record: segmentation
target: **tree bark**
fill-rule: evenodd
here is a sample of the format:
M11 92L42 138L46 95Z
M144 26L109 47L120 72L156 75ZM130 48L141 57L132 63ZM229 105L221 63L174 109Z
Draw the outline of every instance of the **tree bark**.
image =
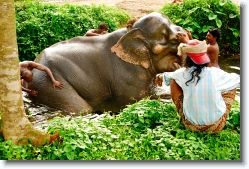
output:
M25 112L20 81L20 74L17 43L16 34L15 11L14 4L14 0L0 0L0 64L0 111L2 118L1 131L4 138L6 140L12 139L12 144L26 144L30 143L34 145L42 145L51 142L50 134L35 129L29 121L27 117Z

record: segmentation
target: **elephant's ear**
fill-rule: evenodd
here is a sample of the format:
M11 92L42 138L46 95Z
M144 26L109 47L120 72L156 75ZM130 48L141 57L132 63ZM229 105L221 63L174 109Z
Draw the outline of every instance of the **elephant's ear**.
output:
M118 42L111 48L111 51L116 53L117 56L123 60L130 63L143 66L144 68L148 68L150 65L150 54L148 48L149 45L148 44L144 35L146 34L141 30L137 28L137 29L132 30L120 38Z

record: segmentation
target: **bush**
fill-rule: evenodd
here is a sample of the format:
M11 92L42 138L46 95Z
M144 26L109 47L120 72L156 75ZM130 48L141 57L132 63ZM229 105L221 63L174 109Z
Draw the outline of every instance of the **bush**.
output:
M71 5L69 4L59 5L47 3L43 3L39 1L31 2L33 1L26 1L22 2L15 2L16 18L17 39L19 54L19 58L21 61L26 60L34 60L39 53L44 49L48 47L57 42L72 38L76 36L83 36L87 30L92 29L97 29L99 22L106 22L109 26L109 32L116 30L130 19L128 13L121 9L100 5L99 6L95 5L90 6L84 5Z
M193 38L200 39L205 39L208 29L215 27L221 29L221 35L219 43L220 48L221 52L221 56L230 53L240 53L240 11L239 6L235 5L231 0L184 0L184 3L180 4L166 4L160 11L169 18L170 18L172 22L188 30L192 33Z

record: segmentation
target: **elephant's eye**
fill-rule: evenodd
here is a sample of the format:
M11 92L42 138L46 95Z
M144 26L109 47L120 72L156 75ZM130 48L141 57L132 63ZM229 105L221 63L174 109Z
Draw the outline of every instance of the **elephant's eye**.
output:
M184 32L182 28L178 26L174 25L171 25L170 27L172 32L174 33L172 34L176 34L178 32Z
M179 41L177 40L172 40L171 43L173 45L178 45L179 43Z
M163 42L167 42L169 37L166 33L163 33L162 35L163 39L162 37Z

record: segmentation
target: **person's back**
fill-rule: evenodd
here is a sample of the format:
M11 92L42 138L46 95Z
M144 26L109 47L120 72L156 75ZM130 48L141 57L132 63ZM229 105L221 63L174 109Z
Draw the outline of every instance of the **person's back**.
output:
M21 61L23 62L19 62L20 72L20 74L24 73L27 69L28 70L32 71L33 69L33 67L29 65L33 62L29 61Z
M210 62L209 66L211 66L215 67L220 68L218 62L219 50L219 46L217 42L219 40L220 34L220 30L216 28L211 28L213 29L209 29L206 37L207 42L209 43L207 49L207 53L210 59Z
M187 55L186 59L185 66L173 72L167 72L157 75L155 82L160 86L163 82L166 86L170 85L172 99L181 117L182 121L186 128L190 129L192 131L209 131L212 133L216 133L222 130L226 123L226 119L230 111L230 109L235 97L236 89L240 83L240 76L234 73L228 73L216 67L209 67L210 59L206 52L207 50L207 45L205 41L189 40L185 45L177 49Z
M227 73L220 69L212 67L204 67L199 75L201 77L197 84L197 78L190 82L186 84L186 80L191 79L192 73L195 67L190 68L184 68L178 69L174 75L174 79L178 85L182 88L184 97L183 100L183 111L187 119L193 123L201 125L207 124L211 124L219 120L223 115L226 109L226 106L221 94L225 90L231 90L237 87L238 82L237 75L234 74L233 78L227 78Z

